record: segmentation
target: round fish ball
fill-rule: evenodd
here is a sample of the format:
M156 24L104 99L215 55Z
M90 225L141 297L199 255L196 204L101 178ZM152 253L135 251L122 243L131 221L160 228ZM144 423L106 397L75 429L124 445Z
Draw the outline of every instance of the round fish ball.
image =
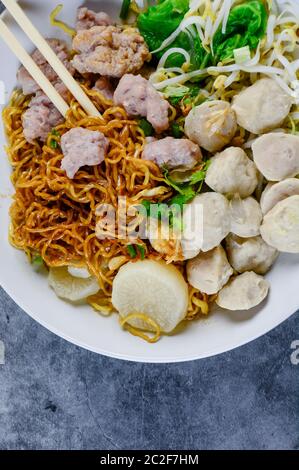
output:
M252 148L254 161L257 167L267 180L272 181L280 181L284 179L296 176L299 172L299 136L279 132L266 134L260 137L253 143Z
M299 195L299 178L289 178L277 183L268 183L261 196L260 202L262 211L264 215L268 212L279 202L291 196L295 195Z
M262 78L251 86L246 88L234 97L232 107L236 114L238 124L249 132L256 134L261 134L267 132L280 126L288 115L292 105L292 97L287 94L273 79L267 78Z
M231 230L232 233L237 235L241 237L252 237L260 234L260 228L262 221L263 217L260 205L253 197L249 197L244 199L237 198L233 198L230 202Z
M267 244L260 236L249 238L242 238L232 234L230 234L226 240L226 250L229 261L234 270L240 273L248 271L252 271L262 275L268 272L278 256L278 251Z
M182 247L185 260L195 257L201 251L206 252L218 246L230 231L230 216L228 200L222 195L214 192L208 192L196 196L192 202L188 204L184 212L183 219L183 232Z
M299 253L299 195L295 195L287 198L277 204L265 215L261 229L261 234L264 240L271 246L282 252L293 253Z
M237 276L232 278L224 288L220 291L216 300L217 305L225 309L234 311L241 310L248 310L257 306L267 297L269 290L269 283L261 276L251 271L252 272L246 272Z
M187 266L187 273L188 281L192 286L209 295L215 294L226 284L233 273L233 270L228 262L224 249L220 246L208 252L203 252L193 259L188 261Z
M258 183L257 170L255 165L241 148L235 147L230 147L218 154L211 159L211 163L207 171L206 180L206 184L213 190L228 196L235 194L238 194L242 197L250 196L256 188Z
M186 119L185 124L185 132L188 137L200 146L206 150L213 153L220 150L230 142L236 133L237 127L236 116L229 103L219 100L208 101L192 109Z

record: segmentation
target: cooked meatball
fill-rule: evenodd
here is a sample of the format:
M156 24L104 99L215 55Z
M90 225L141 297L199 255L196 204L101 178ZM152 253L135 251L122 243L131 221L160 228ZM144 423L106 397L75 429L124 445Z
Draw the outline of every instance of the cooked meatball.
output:
M270 181L278 181L295 176L299 173L299 136L278 132L266 134L260 137L254 142L252 146L254 162L261 173Z
M72 179L80 168L85 165L90 166L97 165L103 162L109 146L109 140L99 131L88 130L83 128L73 128L62 136L61 141L61 146L64 157L62 160L61 168L66 171L68 177Z
M192 109L186 119L185 126L185 132L188 137L209 152L215 152L220 150L231 141L235 134L237 129L237 125L235 113L231 108L229 103L220 100L218 101L208 101Z
M277 183L268 183L262 194L260 203L263 214L265 214L271 210L277 203L291 196L295 195L299 195L299 178L289 178Z
M168 116L169 104L154 88L146 79L139 75L135 76L130 74L126 74L121 79L114 93L114 101L116 105L123 106L127 112L129 116L133 117L140 116L146 117L152 125L158 134L169 128L169 121Z
M199 147L188 139L176 139L171 137L167 137L163 139L154 141L146 144L142 155L142 159L154 161L160 167L164 166L170 169L192 169L202 158L201 152Z
M209 295L215 294L226 284L233 273L233 270L228 262L225 252L221 245L219 247L205 253L201 253L196 257L188 261L187 266L187 273L188 281L192 286Z
M225 309L234 311L241 310L248 310L258 305L267 297L269 290L269 283L261 276L253 272L246 272L244 273L232 278L228 283L219 293L216 302L219 306Z
M261 227L261 234L264 240L271 246L282 252L293 253L299 253L299 196L295 195L287 198L277 204L265 215L263 223Z
M244 199L237 197L231 200L230 203L231 228L231 232L241 237L252 237L260 234L260 228L262 221L263 217L261 209L259 204L253 197L249 197Z
M238 194L242 197L250 196L254 191L258 184L257 171L254 163L250 160L242 149L237 147L230 147L218 154L211 159L211 163L208 169L206 177L206 184L213 190L229 196L234 194Z
M234 98L232 108L235 112L237 116L237 121L240 126L249 131L255 134L261 134L280 126L289 113L292 105L292 98L282 90L282 89L273 79L267 78L262 78L253 85L245 89Z
M269 246L260 236L249 238L242 238L232 234L230 234L226 239L226 250L230 264L237 272L242 273L246 271L252 271L262 275L269 271L278 256L278 251L272 247Z
M34 94L40 90L39 86L34 80L29 73L25 68L26 67L21 66L17 74L17 78L22 88L23 94L26 95ZM60 40L56 39L48 39L47 41L58 57L73 75L74 70L68 59L68 49L66 43ZM50 82L55 83L59 81L59 79L56 73L48 63L44 57L39 50L35 50L33 54L32 53L32 58L39 67L43 73L49 80Z
M105 76L120 78L127 73L134 73L140 70L146 60L150 58L149 51L142 36L136 28L130 28L124 29L119 26L95 26L88 30L83 30L78 32L73 41L73 49L79 53L75 56L72 62L75 69L82 74L87 73L96 73Z
M77 31L89 29L94 26L107 26L112 24L112 21L108 14L101 12L96 13L92 10L90 10L86 7L78 8L77 12L76 29Z
M195 257L201 251L206 252L218 246L230 231L230 221L229 204L226 198L221 194L209 192L201 194L195 197L193 201L186 205L183 216L183 228L182 247L184 259L190 259Z
M64 118L44 93L38 92L36 96L31 101L29 107L22 116L22 120L23 130L25 138L29 143L33 143L37 138L43 142L46 141L48 136L52 129L63 122Z
M113 99L114 90L112 85L108 78L104 77L100 77L96 82L94 87L94 91L95 90L99 92L103 95L105 99L112 101Z

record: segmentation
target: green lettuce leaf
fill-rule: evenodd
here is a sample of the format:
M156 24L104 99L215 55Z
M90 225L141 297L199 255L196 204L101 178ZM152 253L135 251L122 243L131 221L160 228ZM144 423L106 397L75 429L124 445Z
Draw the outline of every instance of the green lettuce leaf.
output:
M252 50L256 49L260 39L264 36L267 25L267 12L263 3L258 0L252 0L234 7L231 11L228 20L225 34L222 34L221 27L219 28L214 37L213 45L214 59L214 63L228 59L233 58L233 51L236 49L247 46Z
M138 27L146 42L150 50L153 51L159 48L164 40L168 38L179 26L189 8L189 0L164 0L156 5L149 7L147 11L139 15L137 23ZM205 58L206 53L198 37L192 40L187 33L181 33L170 46L159 52L153 55L159 60L167 50L174 47L178 47L187 51L190 55L193 68L201 66ZM166 67L181 67L186 59L180 54L173 53L168 59L166 63Z

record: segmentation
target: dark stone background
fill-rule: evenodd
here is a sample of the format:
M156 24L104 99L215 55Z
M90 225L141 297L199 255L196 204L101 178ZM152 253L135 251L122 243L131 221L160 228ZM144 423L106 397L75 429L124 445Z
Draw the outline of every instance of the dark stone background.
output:
M0 340L5 344L5 365L0 365L0 449L227 449L299 449L299 366L292 365L290 358L292 341L299 340L299 312L275 330L248 345L220 356L188 363L168 365L138 364L109 359L84 350L70 344L49 332L29 318L4 292L0 289Z
M5 345L5 364L0 366L0 449L228 449L299 449L299 366L292 365L290 358L292 341L299 339L299 312L275 330L250 344L226 354L204 360L175 365L151 365L130 363L106 358L81 349L66 342L47 331L24 314L0 288L0 339Z

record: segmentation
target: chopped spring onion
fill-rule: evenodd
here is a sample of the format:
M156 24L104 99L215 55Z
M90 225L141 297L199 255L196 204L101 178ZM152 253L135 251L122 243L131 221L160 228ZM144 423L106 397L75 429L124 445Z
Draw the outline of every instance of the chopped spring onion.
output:
M154 129L150 122L145 118L141 118L138 122L138 126L141 128L144 133L145 137L149 137L154 135Z
M131 4L131 0L123 0L121 9L120 14L120 18L123 20L125 20L128 16Z
M137 250L138 250L140 254L141 260L144 260L145 259L145 255L146 253L145 249L143 245L135 245L137 246Z
M234 55L235 63L240 65L241 64L248 62L251 58L249 46L245 46L237 49L234 49Z
M38 255L34 255L31 260L31 264L32 264L34 270L37 271L41 269L44 265L44 261L42 257L43 256Z
M173 122L171 125L171 132L173 137L178 139L182 137L184 134L181 127L177 122Z
M59 146L59 144L57 140L55 139L51 139L50 143L50 147L53 149L57 149ZM60 136L59 132L55 129L53 129L51 133L51 135L55 136L56 137L60 137Z
M142 260L146 259L145 258L146 251L143 245L140 245L136 244L138 245L129 245L127 246L127 250L131 258L134 259L136 258L138 253L140 254L141 261Z
M57 141L53 139L50 141L50 147L53 149L57 149L59 145Z
M57 19L57 17L63 8L63 4L60 4L51 12L50 17L50 21L51 25L59 28L63 30L64 32L72 37L76 36L76 31L72 28L62 21Z
M133 259L137 257L137 253L134 246L132 245L128 245L127 248L128 253L131 258Z

